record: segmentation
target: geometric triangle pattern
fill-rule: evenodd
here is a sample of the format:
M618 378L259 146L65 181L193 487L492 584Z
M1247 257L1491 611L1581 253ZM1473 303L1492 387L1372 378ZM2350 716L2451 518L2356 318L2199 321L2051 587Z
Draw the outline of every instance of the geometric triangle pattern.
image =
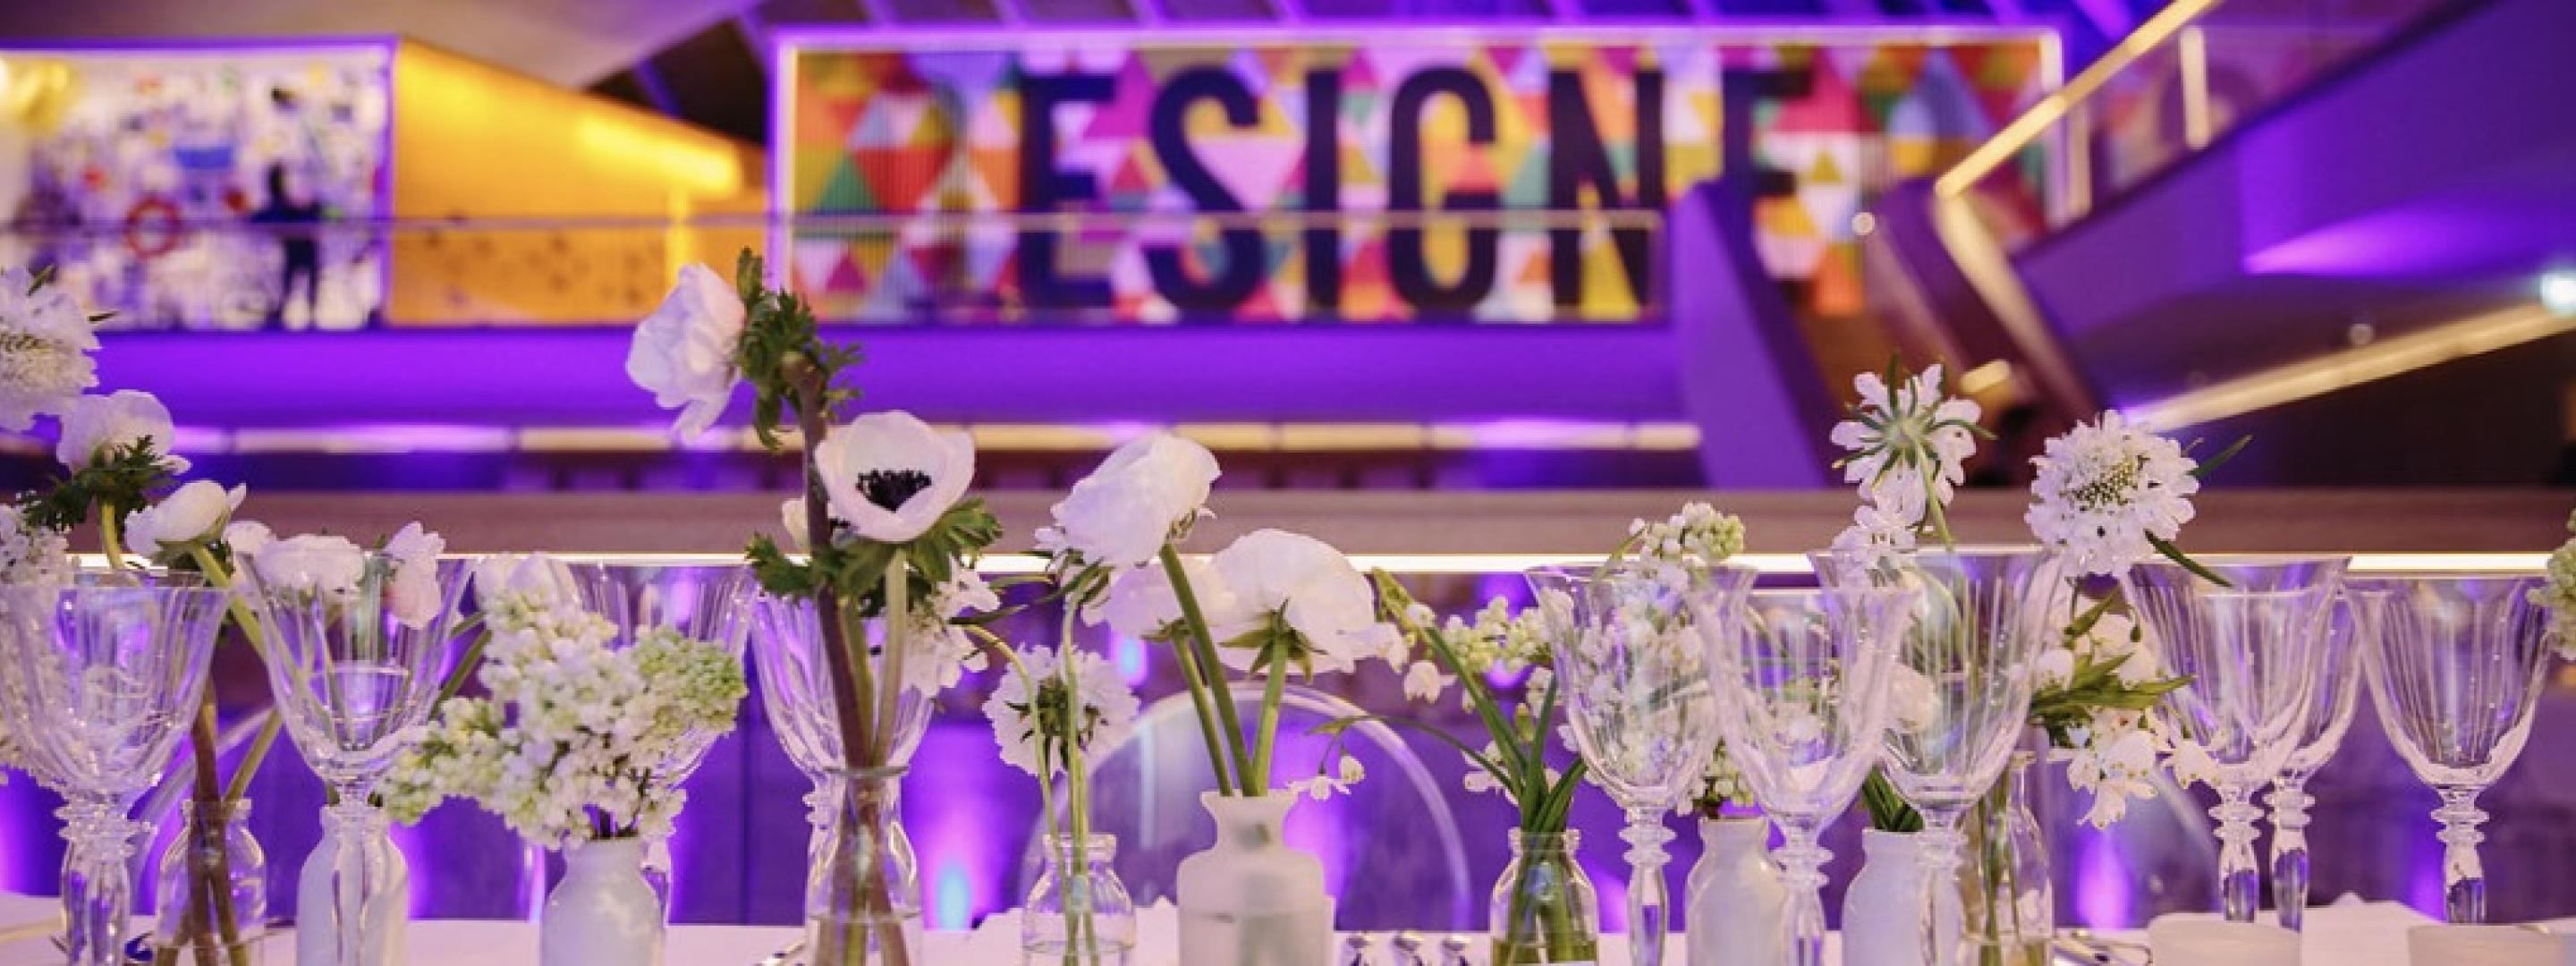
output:
M1753 159L1790 175L1793 193L1759 202L1756 252L1813 314L1841 315L1862 306L1854 216L1891 184L1951 165L2055 84L2039 34L1998 32L1932 43L1870 30L1804 29L1790 40L1727 28L1573 32L1487 26L1323 41L1259 34L1221 40L1087 31L1075 39L1038 32L913 51L865 34L800 41L777 78L785 177L773 189L788 215L789 281L830 321L1157 324L1215 321L1644 323L1658 320L1660 206L1722 171L1724 72L1749 67L1805 72L1804 94L1757 104L1749 137ZM2025 163L2024 207L2039 209L2046 149ZM1399 138L1410 139L1411 172L1397 171ZM1040 126L1053 134L1034 159L1028 137ZM1049 169L1044 181L1021 183L1033 160ZM1580 291L1557 291L1563 267Z

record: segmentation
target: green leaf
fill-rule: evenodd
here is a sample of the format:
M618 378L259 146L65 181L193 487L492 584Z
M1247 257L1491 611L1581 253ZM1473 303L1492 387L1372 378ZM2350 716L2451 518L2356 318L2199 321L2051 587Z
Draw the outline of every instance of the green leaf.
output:
M1873 768L1862 788L1862 798L1869 813L1872 828L1882 831L1911 834L1923 830L1922 818L1886 778L1882 769Z
M2161 555L2192 573L2221 587L2234 588L2232 583L2190 557L2174 544L2150 534L2146 538L2152 547Z
M2207 460L2201 461L2189 472L2197 479L2206 479L2210 474L2237 456L2251 442L2251 435L2240 437L2223 451Z

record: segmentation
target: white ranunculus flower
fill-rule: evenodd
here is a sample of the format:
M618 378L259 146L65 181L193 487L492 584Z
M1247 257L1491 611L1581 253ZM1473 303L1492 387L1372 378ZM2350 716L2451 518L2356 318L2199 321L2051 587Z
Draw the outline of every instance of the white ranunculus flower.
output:
M974 473L973 439L961 431L938 431L904 411L866 414L835 430L812 452L835 518L847 522L858 536L881 543L904 543L920 537L963 497Z
M1131 568L1117 574L1100 600L1085 608L1082 615L1087 624L1107 623L1119 636L1142 639L1159 637L1174 624L1183 620L1183 614L1165 568L1158 566ZM1213 565L1206 558L1184 557L1182 570L1203 615L1209 616L1233 608L1233 595Z
M348 539L335 535L305 534L274 540L253 556L253 569L263 586L273 591L308 591L337 600L354 598L366 570L366 552Z
M1214 556L1213 566L1232 595L1228 607L1207 611L1213 636L1221 643L1260 629L1276 615L1303 641L1306 655L1315 671L1349 671L1359 658L1385 652L1385 637L1393 630L1377 621L1374 591L1365 577L1336 549L1312 537L1267 528L1245 535ZM1248 671L1259 654L1248 649L1220 647L1219 659L1238 670Z
M415 521L407 525L386 542L384 553L393 559L393 570L389 576L388 605L399 623L408 628L421 629L437 618L444 602L438 580L437 559L445 550L444 538Z
M124 523L126 545L133 553L156 558L166 549L177 549L190 543L212 540L223 534L231 514L246 497L246 488L238 486L228 490L212 480L196 480L181 486L155 505L132 512Z
M1041 546L1075 552L1086 563L1117 567L1139 566L1154 560L1174 529L1195 519L1201 513L1219 469L1213 455L1202 445L1167 432L1156 432L1119 446L1095 471L1074 486L1066 499L1053 506L1054 527L1040 535Z
M88 466L104 453L146 438L172 473L185 473L190 465L187 460L169 454L175 439L174 423L165 405L151 393L122 389L109 395L84 395L74 399L61 415L61 433L56 450L57 458L67 467L77 471Z
M748 316L741 296L728 281L704 265L692 264L682 267L675 286L656 310L637 325L625 368L632 382L653 393L658 406L682 410L675 427L682 437L694 438L708 428L725 408L741 375L734 355Z
M544 553L485 555L475 562L470 582L480 607L491 610L503 597L516 596L535 606L577 603L579 597L576 582L568 565Z
M30 272L15 268L0 272L0 430L24 431L30 428L36 415L63 412L83 391L96 385L95 365L89 354L100 348L90 321L72 298L58 284L37 288Z

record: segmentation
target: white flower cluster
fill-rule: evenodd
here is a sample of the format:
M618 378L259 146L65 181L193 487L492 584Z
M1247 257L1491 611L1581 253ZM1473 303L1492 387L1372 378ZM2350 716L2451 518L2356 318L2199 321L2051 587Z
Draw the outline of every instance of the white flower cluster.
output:
M904 677L906 687L922 695L934 695L959 683L966 673L986 670L990 662L967 629L951 620L972 611L992 611L1000 607L998 596L968 561L961 561L949 582L934 588L929 596L915 603L912 622L907 628L908 651Z
M2194 512L2190 498L2199 489L2195 462L2177 443L2129 422L2116 410L2046 442L2044 454L2033 459L2038 471L2032 490L2036 499L2024 517L2038 539L2085 574L2116 574L2156 552L2150 540L2173 541Z
M1004 674L983 706L1004 762L1035 776L1048 779L1065 772L1066 756L1060 749L1068 745L1085 753L1123 742L1132 729L1140 704L1113 664L1093 652L1067 647L1073 659L1069 674L1061 661L1061 650L1033 649L1018 652L1018 670Z
M35 415L64 413L84 390L96 385L95 364L89 355L100 347L89 318L72 298L58 286L43 285L23 267L0 271L0 429L22 432L32 427Z
M1724 561L1741 552L1744 546L1745 528L1740 518L1719 511L1706 502L1692 502L1662 522L1635 520L1630 525L1628 546L1638 557L1687 565L1693 564L1706 565Z
M1942 389L1942 367L1937 364L1891 388L1875 373L1861 373L1853 382L1861 400L1852 410L1853 417L1832 427L1830 441L1850 452L1841 460L1846 482L1859 484L1864 505L1855 513L1855 524L1838 535L1832 545L1835 550L1888 552L1910 548L1929 517L1935 523L1964 480L1964 461L1975 452L1975 425L1982 412L1975 402L1946 396Z
M616 625L596 615L558 604L487 611L490 639L478 677L491 696L446 701L433 723L418 727L378 790L397 819L413 821L446 797L471 798L527 838L554 847L602 837L665 838L686 796L668 781L670 772L695 745L732 728L737 707L747 692L741 666L721 648L665 629L648 630L629 648L612 648Z
M1368 581L1338 550L1309 536L1267 529L1248 533L1204 562L1184 561L1184 575L1218 646L1219 661L1239 672L1250 672L1265 648L1286 647L1292 659L1317 672L1349 672L1365 657L1380 657L1401 670L1404 647L1399 632L1377 619L1375 593ZM1119 635L1168 640L1184 616L1166 570L1158 565L1125 569L1113 578L1104 597L1083 608L1087 623L1108 622ZM1283 638L1266 632L1275 626L1290 632Z
M2551 553L2548 559L2544 584L2530 592L2530 602L2548 609L2551 619L2551 637L2562 659L2576 660L2576 538L2571 538ZM2576 532L2576 514L2571 514L2568 526L2571 532Z
M1365 780L1365 769L1359 760L1344 754L1338 758L1335 772L1331 774L1320 774L1288 783L1286 790L1292 796L1305 796L1317 801L1325 801L1337 794L1349 794L1351 787Z
M72 575L69 546L65 533L30 526L19 509L0 505L0 584L17 585L58 585L68 583Z
M230 507L208 522L220 527L221 538L234 555L237 568L247 569L266 592L314 595L337 606L353 602L368 588L369 554L348 538L324 534L306 534L278 539L267 525L254 521L222 522ZM380 582L387 609L403 627L419 630L436 620L447 603L437 575L437 559L445 550L444 538L413 521L387 540L377 560L387 569ZM136 514L134 518L180 505L182 495L203 484L222 496L220 488L204 480L189 484L158 505ZM206 515L201 510L184 511L192 522ZM235 506L240 498L240 487L230 497ZM205 539L201 536L182 539L185 543ZM175 524L178 530L196 523Z
M2086 723L2066 730L2067 745L2061 749L2070 786L2094 796L2084 821L2104 829L2124 817L2131 801L2153 797L2155 772L2172 757L2178 777L2183 773L2179 751L2147 712L2094 706ZM2143 638L2142 630L2121 614L2103 612L2086 634L2043 652L2033 665L2034 684L2040 693L2039 703L2046 703L2048 690L2068 687L2080 668L2118 662L2112 676L2120 685L2134 687L2154 683L2161 675L2160 663ZM2090 603L2079 601L2079 612L2090 611Z

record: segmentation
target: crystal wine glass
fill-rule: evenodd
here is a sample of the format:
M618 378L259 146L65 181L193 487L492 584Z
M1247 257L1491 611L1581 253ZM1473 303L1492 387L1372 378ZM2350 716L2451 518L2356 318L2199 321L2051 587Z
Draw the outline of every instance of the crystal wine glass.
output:
M2347 584L2339 597L2326 631L2315 694L2296 734L2295 746L2273 781L2269 802L2273 830L2271 871L2279 925L2293 931L2301 930L2308 896L2310 863L2304 830L2309 823L2307 808L2314 800L2304 792L2306 782L2335 755L2353 719L2358 700L2361 652L2375 631L2386 593Z
M2299 729L2317 692L2324 626L2349 557L2211 555L2198 558L2200 565L2226 582L2216 583L2179 564L2161 560L2141 561L2120 578L2123 593L2168 673L2190 679L2155 705L2154 713L2184 752L2204 758L2220 803L2209 812L2218 822L2221 888L2225 917L2232 922L2252 922L2256 913L2261 873L2253 847L2262 811L2251 803L2252 792L2272 779L2296 747Z
M2435 575L2356 581L2365 590L2383 591L2379 633L2368 636L2364 669L2377 713L2390 741L2418 778L2434 789L2443 803L2432 815L2443 825L2446 919L2453 924L2478 924L2485 920L2485 884L2477 848L2485 815L2474 799L2515 761L2530 735L2534 709L2549 654L2547 608L2529 597L2543 582L2537 577L2490 575Z
M1711 592L1691 595L1690 606L1696 620L1712 632L1701 636L1716 697L1717 721L1731 759L1763 810L1782 831L1783 878L1791 894L1782 949L1797 966L1822 966L1825 934L1822 867L1831 855L1817 843L1821 828L1846 810L1881 753L1895 656L1918 591L1911 588L1828 587L1820 590L1754 591L1737 604Z
M1656 562L1616 562L1598 567L1543 568L1529 572L1576 746L1594 778L1626 812L1631 876L1628 891L1628 931L1632 963L1653 966L1661 961L1668 925L1662 868L1672 834L1662 818L1690 793L1717 747L1716 710L1701 637L1714 628L1690 608L1691 597L1708 597L1711 614L1724 614L1751 587L1756 571L1733 564L1694 569Z
M808 801L812 835L808 853L819 847L829 819L839 808L844 774L849 771L833 697L834 682L813 600L775 597L753 590L750 643L765 712L791 762L804 771L814 787ZM899 700L890 765L908 762L925 734L934 706L927 696L908 688ZM869 622L870 645L883 645L877 622Z
M330 922L300 922L299 931L328 930L337 964L369 964L386 952L387 940L370 936L370 924L385 921L381 903L409 903L409 896L392 894L395 883L406 880L405 859L390 837L388 816L371 800L373 786L408 744L407 730L427 720L458 653L452 632L471 565L465 558L432 563L435 611L407 615L396 601L398 558L370 551L353 595L262 581L256 567L244 567L263 613L261 642L276 707L299 753L331 792L322 814L330 832L322 847L332 848Z
M125 817L134 800L158 781L188 723L200 713L213 642L222 621L225 594L199 583L150 581L133 584L20 585L0 588L0 677L13 679L8 702L25 762L68 800L61 812L69 853L63 871L67 958L75 966L120 964L133 895L126 864L136 826Z
M1956 880L1965 840L1960 820L1992 787L2026 729L2034 683L2032 665L2074 615L2071 575L2053 555L2033 550L1921 551L1893 554L1818 552L1809 556L1826 586L1856 588L1893 587L1917 590L1906 633L1898 638L1883 766L1888 779L1921 814L1920 857L1927 886L1940 891ZM1957 949L1938 949L1937 892L1925 895L1922 937L1928 963L1956 962Z

